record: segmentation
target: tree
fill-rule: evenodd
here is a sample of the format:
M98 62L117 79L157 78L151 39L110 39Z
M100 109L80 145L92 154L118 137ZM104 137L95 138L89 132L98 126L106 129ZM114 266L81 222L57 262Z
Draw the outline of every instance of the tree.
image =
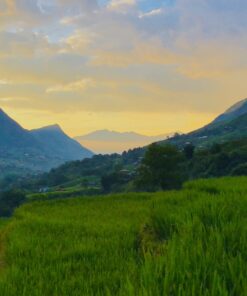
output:
M111 192L112 188L114 184L118 183L119 179L119 175L115 172L108 174L101 177L101 184L102 188L105 193Z
M221 152L222 151L222 147L219 143L215 143L211 146L210 151L212 154L217 154Z
M193 158L195 150L195 146L193 144L189 143L190 144L185 145L183 151L186 158L190 160Z
M139 169L137 178L136 183L139 188L152 191L161 189L165 190L170 189L175 189L180 187L183 181L182 166L184 162L184 158L182 153L174 146L169 145L165 146L155 144L151 144L147 150L141 165Z
M89 180L86 178L84 178L81 182L81 186L87 189L89 186Z
M7 217L11 215L14 209L24 203L26 199L25 195L22 191L16 190L9 190L11 191L3 192L0 195L0 216Z
M244 164L239 164L237 167L232 170L231 175L236 176L247 176L247 163L242 163Z

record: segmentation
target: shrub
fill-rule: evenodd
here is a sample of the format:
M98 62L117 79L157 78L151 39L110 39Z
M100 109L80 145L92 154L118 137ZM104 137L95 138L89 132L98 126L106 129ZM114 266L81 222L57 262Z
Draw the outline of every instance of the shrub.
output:
M21 191L17 190L9 190L11 191L3 192L0 195L0 216L5 217L11 216L12 213L15 208L19 206L23 203L25 202L26 198L25 194Z

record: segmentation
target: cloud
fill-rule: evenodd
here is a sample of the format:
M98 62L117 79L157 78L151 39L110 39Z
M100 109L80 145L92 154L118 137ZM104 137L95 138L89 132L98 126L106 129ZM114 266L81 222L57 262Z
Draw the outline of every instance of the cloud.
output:
M126 12L126 9L128 9L136 5L136 0L112 0L108 3L107 8L110 10L121 12Z
M1 86L6 85L12 84L12 82L8 80L4 79L0 79L0 86L3 85Z
M94 85L94 81L90 78L86 78L66 84L62 84L49 87L46 91L47 93L58 92L75 92L85 90L90 87L93 87Z
M82 14L77 14L79 15L69 16L65 17L60 20L60 23L63 25L70 25L75 23L82 18L83 18L84 15Z
M89 46L92 42L95 37L95 33L84 30L76 30L73 34L63 41L65 45L64 49L61 51L66 52L72 52L82 54L87 50Z
M0 57L4 58L12 56L17 57L29 57L42 55L46 55L55 54L59 52L60 48L59 44L51 44L48 39L46 35L40 33L28 32L24 30L22 31L12 32L0 31L0 45L1 43L0 52Z
M143 12L139 14L139 18L142 18L156 16L162 14L163 10L160 8L156 9L146 12Z
M100 51L91 59L91 64L95 66L103 65L115 67L127 67L131 65L140 64L147 64L168 65L177 63L177 55L173 53L168 49L162 47L159 41L160 40L150 39L145 42L141 40L136 41L131 49L123 51L112 50L112 51Z

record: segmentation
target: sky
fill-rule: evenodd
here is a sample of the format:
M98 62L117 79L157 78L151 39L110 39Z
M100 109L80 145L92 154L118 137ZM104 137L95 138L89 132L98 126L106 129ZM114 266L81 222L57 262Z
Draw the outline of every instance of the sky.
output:
M235 102L247 97L247 85L246 81L247 69L247 35L246 0L83 0L0 0L0 106L26 128L30 129L57 123L71 136L78 136L95 130L106 129L121 131L135 131L143 134L154 135L176 131L187 132L202 126L209 122Z

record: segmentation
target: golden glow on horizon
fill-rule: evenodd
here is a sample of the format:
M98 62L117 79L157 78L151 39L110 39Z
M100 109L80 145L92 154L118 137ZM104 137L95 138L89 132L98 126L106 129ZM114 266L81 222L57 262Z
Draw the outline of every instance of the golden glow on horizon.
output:
M56 123L60 125L63 130L72 137L83 135L96 130L103 129L114 130L120 132L134 131L144 135L153 136L179 131L180 132L188 132L207 124L215 118L218 114L203 114L203 116L199 116L195 113L186 113L180 112L176 113L176 117L180 120L174 123L174 113L117 113L92 113L84 112L62 113L43 112L32 110L24 110L22 111L9 108L3 109L15 120L25 128L28 129L33 129L42 127L47 125L51 125Z

